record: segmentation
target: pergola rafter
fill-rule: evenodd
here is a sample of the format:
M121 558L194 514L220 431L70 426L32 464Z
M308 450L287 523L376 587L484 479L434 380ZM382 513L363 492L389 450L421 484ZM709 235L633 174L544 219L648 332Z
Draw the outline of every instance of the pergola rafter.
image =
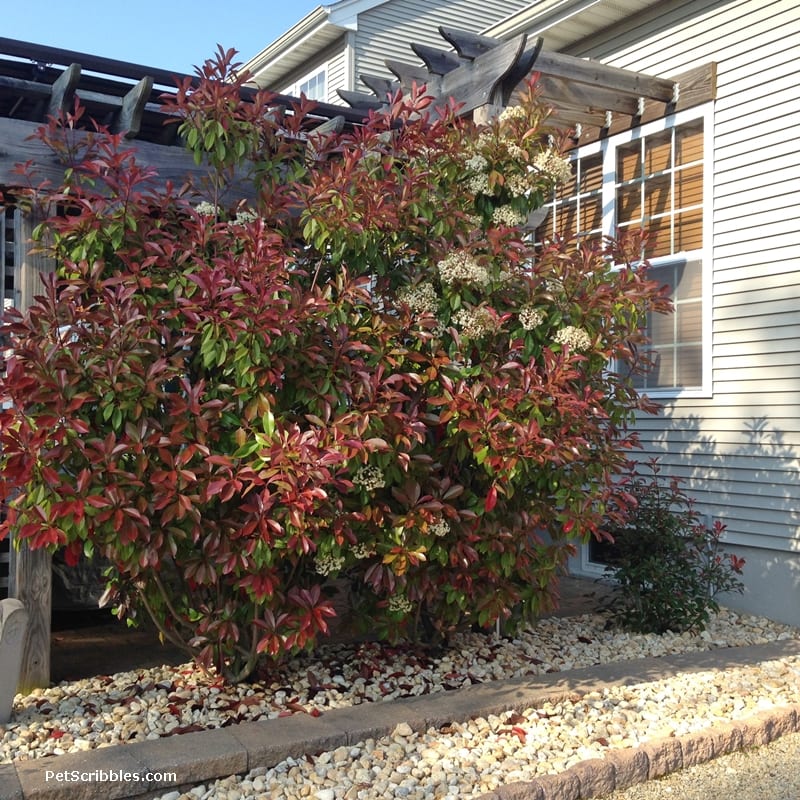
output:
M535 72L540 75L539 86L543 101L554 109L554 126L574 129L576 140L599 136L713 97L715 90L715 72L713 64L667 79L606 65L596 61L544 50L541 37L531 42L524 33L507 41L441 26L440 35L454 50L446 50L415 43L410 47L422 63L414 64L393 60L385 61L387 67L397 78L396 82L372 75L361 75L361 80L374 94L339 92L345 102L363 106L385 101L387 95L398 90L409 91L413 83L426 85L429 94L442 100L456 99L465 114L482 107L508 105L522 81Z
M20 180L14 169L17 164L31 160L37 163L42 178L58 178L59 165L50 164L45 146L28 138L49 117L72 111L76 96L87 110L87 117L136 142L139 162L156 167L164 179L182 180L198 170L178 139L178 125L165 123L175 120L163 108L163 95L176 92L176 81L196 81L198 77L63 49L0 38L0 185L12 186ZM323 127L321 134L331 130L331 124L360 125L371 110L384 104L368 97L370 101L361 107L357 102L344 105L315 103L310 116L309 134L314 131L314 122ZM301 101L293 96L275 94L271 104L275 108L290 109ZM246 87L242 89L243 100L253 99L257 90Z

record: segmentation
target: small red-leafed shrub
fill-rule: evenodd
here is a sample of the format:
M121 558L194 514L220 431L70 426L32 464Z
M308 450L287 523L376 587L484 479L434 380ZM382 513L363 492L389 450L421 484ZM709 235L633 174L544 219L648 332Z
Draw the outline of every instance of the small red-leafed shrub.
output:
M614 481L636 441L627 424L644 404L628 379L645 313L668 305L621 245L557 243L534 249L523 226L569 167L541 134L543 113L532 92L486 128L461 120L451 108L432 110L425 95L398 98L354 131L322 137L306 134L308 108L269 113L269 95L241 102L239 84L223 56L205 66L198 89L183 85L171 105L197 163L207 165L208 183L177 189L137 164L135 146L103 131L79 138L70 119L39 134L68 164L63 186L30 192L56 209L40 227L40 242L51 249L59 268L25 316L12 313L4 329L12 348L2 386L0 457L7 514L2 531L31 546L100 554L110 561L109 593L121 615L149 614L165 636L237 681L249 675L262 655L278 658L314 645L334 614L326 589L333 579L351 588L353 606L379 636L442 638L459 627L533 618L551 603L552 585L572 542L591 536L614 506Z

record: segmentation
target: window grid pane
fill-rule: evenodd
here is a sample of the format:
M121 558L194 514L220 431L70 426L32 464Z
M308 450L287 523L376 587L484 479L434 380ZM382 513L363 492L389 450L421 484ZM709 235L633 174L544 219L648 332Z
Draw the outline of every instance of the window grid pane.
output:
M675 308L674 315L648 315L647 334L651 341L648 352L654 366L646 375L638 376L635 382L637 387L643 389L670 389L682 387L696 387L702 385L702 265L700 259L686 262L679 262L650 269L649 277L670 287L670 295Z
M545 230L552 235L566 238L577 234L578 239L597 238L602 237L602 186L603 182L602 157L598 155L578 160L576 166L576 173L572 180L562 186L557 193L553 206L553 213L548 219L548 224Z
M703 340L702 261L697 252L703 250L704 140L704 120L698 119L670 129L650 133L628 142L610 143L607 151L576 158L574 179L557 189L546 221L539 230L538 240L556 235L568 238L577 235L578 239L600 238L603 234L604 212L603 200L613 205L613 214L608 215L618 235L643 229L649 233L644 257L661 262L650 270L650 276L670 287L675 313L670 315L654 315L647 319L646 333L651 340L647 352L655 364L653 371L634 380L638 388L659 390L698 389L703 387ZM604 169L615 173L604 177L613 182L603 187Z

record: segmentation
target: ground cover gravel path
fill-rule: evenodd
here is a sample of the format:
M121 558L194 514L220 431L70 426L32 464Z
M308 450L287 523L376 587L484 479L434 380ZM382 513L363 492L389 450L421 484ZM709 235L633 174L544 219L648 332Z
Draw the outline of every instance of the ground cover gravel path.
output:
M513 639L472 633L456 637L448 649L433 656L413 647L388 647L371 644L325 646L311 656L293 659L290 664L254 683L229 687L213 677L201 674L190 664L174 667L158 667L64 683L16 699L14 722L0 728L0 763L87 750L209 728L218 728L236 722L280 717L300 712L317 714L329 709L458 689L495 680L543 674L598 664L730 646L758 644L798 635L796 630L764 619L723 610L701 635L637 635L607 629L607 617L600 614L545 619Z
M748 719L758 712L800 703L800 658L787 658L739 669L693 673L631 686L608 687L537 708L512 709L500 715L474 719L419 733L401 722L389 737L368 740L305 758L287 759L270 768L257 768L244 777L232 776L207 785L202 784L185 793L171 792L160 800L230 800L315 798L319 800L377 800L381 798L411 798L415 800L477 798L506 784L520 783L559 773L590 759L604 758L611 750L637 747L651 741L708 730L716 724ZM670 796L655 783L642 798ZM761 794L757 800L773 800L773 795Z
M546 619L514 639L470 634L457 638L449 649L434 656L413 648L387 648L371 644L330 646L250 685L227 687L189 665L142 670L62 684L17 700L15 721L1 729L0 762L86 750L250 720L278 717L456 689L486 682L645 657L752 644L797 637L798 631L769 621L723 610L702 635L639 636L608 629L603 615ZM231 777L184 793L185 800L242 800L246 798L311 798L315 800L368 800L386 797L447 799L475 797L502 784L555 772L615 748L631 747L654 738L700 730L721 720L742 719L755 712L800 702L800 658L787 658L747 668L699 673L634 686L609 688L538 709L512 709L505 714L420 733L400 724L391 736L258 770L245 777ZM181 795L172 791L164 800L176 800Z

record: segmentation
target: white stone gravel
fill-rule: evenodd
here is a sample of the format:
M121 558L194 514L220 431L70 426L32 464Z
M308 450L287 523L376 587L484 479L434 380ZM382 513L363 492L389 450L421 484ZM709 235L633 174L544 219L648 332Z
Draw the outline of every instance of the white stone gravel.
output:
M142 670L62 684L16 699L14 722L0 727L0 763L82 751L245 721L279 717L302 711L315 714L327 709L456 689L484 682L646 657L752 644L797 637L798 630L765 619L723 610L702 635L639 636L605 628L607 617L600 615L545 619L514 639L470 633L454 639L450 648L434 657L410 646L392 648L373 644L327 646L253 683L228 688L221 681L198 672L191 664Z
M322 753L312 758L288 759L271 768L257 768L244 777L231 776L208 785L199 785L179 796L181 800L242 800L316 798L320 800L377 800L385 798L468 800L503 785L561 772L584 760L603 757L609 749L635 747L650 740L705 730L720 722L744 719L760 711L800 702L800 658L794 657L722 672L714 670L630 686L612 687L537 708L520 709L416 734L402 722L390 736Z

